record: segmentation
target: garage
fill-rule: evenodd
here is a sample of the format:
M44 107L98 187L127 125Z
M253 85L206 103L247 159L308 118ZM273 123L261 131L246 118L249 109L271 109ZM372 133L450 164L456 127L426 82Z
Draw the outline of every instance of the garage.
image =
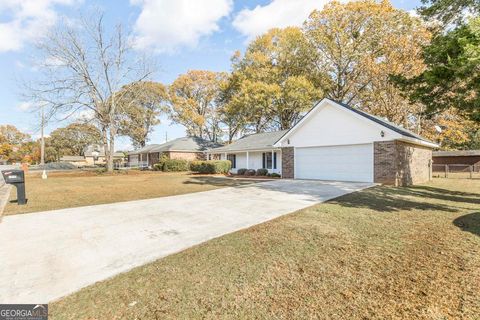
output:
M373 143L366 144L334 146L295 148L295 177L298 179L309 179L330 180L363 182L374 182L374 158Z

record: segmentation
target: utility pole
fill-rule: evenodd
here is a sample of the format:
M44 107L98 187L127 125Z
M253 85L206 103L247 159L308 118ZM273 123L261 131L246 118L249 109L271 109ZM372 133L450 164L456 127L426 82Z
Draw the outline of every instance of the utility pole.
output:
M168 133L166 130L165 135L165 142L168 142Z
M42 179L47 179L47 174L45 168L45 146L44 131L45 121L44 110L44 106L42 106L41 111L41 157L40 164L43 170L42 175Z

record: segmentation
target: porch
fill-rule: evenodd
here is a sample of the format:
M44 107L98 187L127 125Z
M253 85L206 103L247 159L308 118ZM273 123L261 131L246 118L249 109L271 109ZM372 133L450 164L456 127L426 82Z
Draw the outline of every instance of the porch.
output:
M281 149L269 149L265 150L239 151L232 151L220 153L208 153L208 160L218 159L223 160L231 160L232 166L231 173L236 174L239 169L251 169L255 170L260 169L267 169L269 173L276 173L281 175L281 170L282 166L281 161Z

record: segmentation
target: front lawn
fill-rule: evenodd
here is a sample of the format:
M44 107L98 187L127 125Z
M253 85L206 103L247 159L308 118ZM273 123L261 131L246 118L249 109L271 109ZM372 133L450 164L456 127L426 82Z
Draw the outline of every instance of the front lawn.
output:
M115 174L101 174L90 171L74 171L70 172L51 172L46 180L41 179L41 174L37 171L26 175L26 192L28 200L27 205L20 206L12 202L7 204L4 214L7 215L40 211L82 206L161 197L210 190L218 188L252 183L252 181L238 181L218 176L200 175L195 175L184 173L170 173L143 171L120 172ZM16 199L16 189L12 188L10 200Z
M426 185L408 188L376 187L339 198L248 229L221 237L93 285L50 305L51 319L253 319L479 319L480 309L480 181L441 179Z

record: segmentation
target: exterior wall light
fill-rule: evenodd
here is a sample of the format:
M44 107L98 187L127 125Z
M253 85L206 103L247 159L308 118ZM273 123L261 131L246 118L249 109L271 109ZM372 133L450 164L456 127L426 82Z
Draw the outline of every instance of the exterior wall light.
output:
M380 134L382 138L385 137L385 132L382 130L380 133Z

